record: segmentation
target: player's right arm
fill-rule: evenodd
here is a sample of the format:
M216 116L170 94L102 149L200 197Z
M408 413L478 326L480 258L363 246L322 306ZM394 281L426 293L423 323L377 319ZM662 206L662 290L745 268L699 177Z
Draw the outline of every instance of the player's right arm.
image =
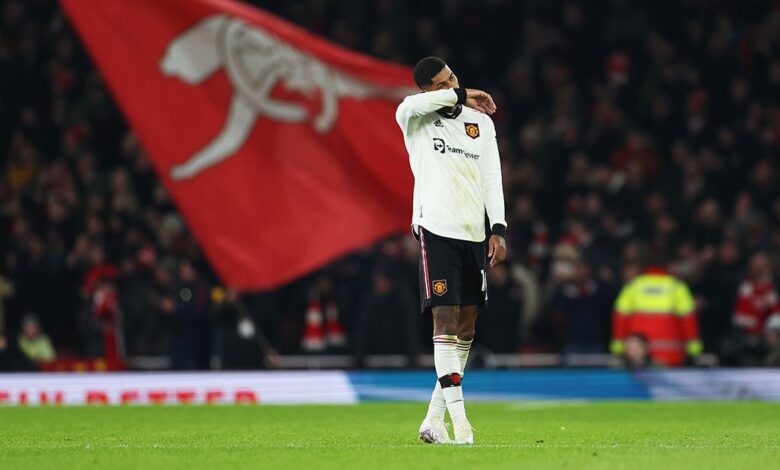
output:
M456 89L446 89L423 92L406 97L402 103L398 106L396 113L396 119L399 125L402 129L406 130L411 119L422 116L436 111L442 108L452 107L466 102L466 90L460 88Z
M405 133L408 133L409 124L412 119L431 113L443 108L450 108L459 104L463 104L484 113L493 114L496 109L495 104L489 94L481 90L461 88L428 91L406 97L396 110L396 120Z

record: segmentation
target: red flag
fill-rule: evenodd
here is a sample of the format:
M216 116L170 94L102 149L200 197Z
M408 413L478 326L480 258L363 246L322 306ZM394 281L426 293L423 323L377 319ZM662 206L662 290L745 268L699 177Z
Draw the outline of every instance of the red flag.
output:
M213 266L227 285L244 289L271 288L310 272L342 255L409 226L412 180L403 143L393 113L402 96L413 91L409 68L379 61L339 47L256 8L227 0L61 0L67 12L108 85Z

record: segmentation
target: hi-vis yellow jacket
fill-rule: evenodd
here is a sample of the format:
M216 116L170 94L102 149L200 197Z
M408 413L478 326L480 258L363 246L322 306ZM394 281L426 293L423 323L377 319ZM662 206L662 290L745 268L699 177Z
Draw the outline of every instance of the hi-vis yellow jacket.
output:
M698 319L695 310L694 300L687 285L673 276L660 269L649 269L626 285L620 293L614 307L613 316L613 339L611 345L612 352L618 354L623 352L623 342L626 337L633 334L642 335L648 340L652 359L662 364L670 366L680 365L684 362L686 354L694 356L701 353L702 345L699 339Z

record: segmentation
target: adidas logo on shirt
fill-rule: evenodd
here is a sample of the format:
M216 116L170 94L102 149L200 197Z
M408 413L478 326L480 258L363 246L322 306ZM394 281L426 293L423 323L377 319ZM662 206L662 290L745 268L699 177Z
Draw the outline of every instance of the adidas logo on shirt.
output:
M434 121L434 126L437 127L444 127L442 122L440 122L442 121L438 119Z

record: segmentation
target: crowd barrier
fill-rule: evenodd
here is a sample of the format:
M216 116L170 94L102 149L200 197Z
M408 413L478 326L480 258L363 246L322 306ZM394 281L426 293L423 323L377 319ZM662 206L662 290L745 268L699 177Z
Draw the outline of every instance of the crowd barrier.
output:
M0 405L20 405L221 404L347 404L371 401L428 401L435 379L433 371L350 372L342 371L269 371L265 372L209 372L187 373L161 372L0 374ZM780 401L780 369L691 369L630 371L607 369L558 369L540 370L467 371L464 377L464 394L469 401L618 400L749 400Z

